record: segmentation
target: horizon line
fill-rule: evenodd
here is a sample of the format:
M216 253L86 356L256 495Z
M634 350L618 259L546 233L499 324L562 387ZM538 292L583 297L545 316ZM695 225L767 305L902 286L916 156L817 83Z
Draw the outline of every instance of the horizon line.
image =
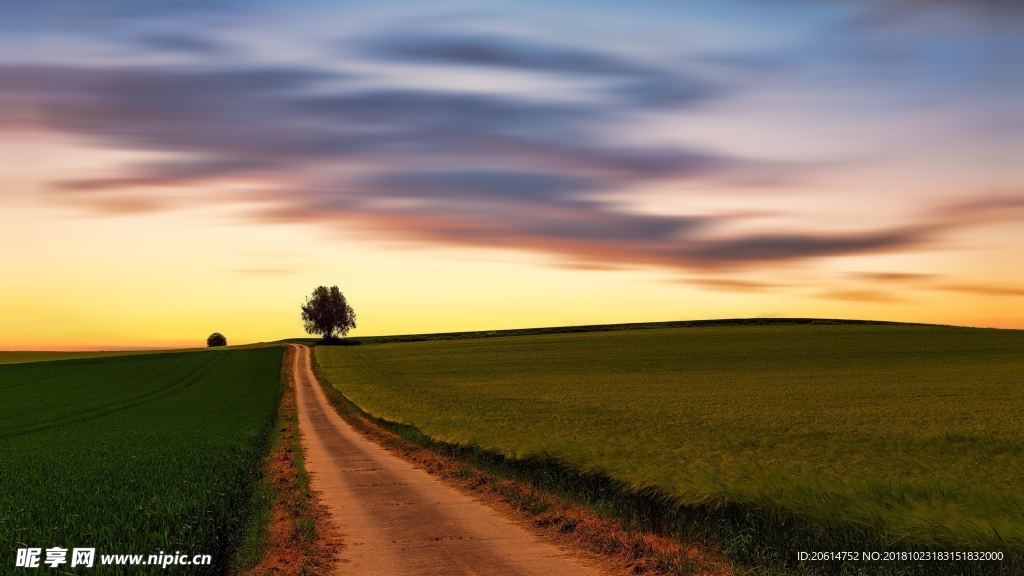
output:
M639 322L626 322L591 324L575 324L472 330L459 330L440 332L400 333L346 336L345 339L409 338L466 334L478 334L513 335L518 332L570 330L583 331L598 331L603 327L625 329L663 326L667 328L735 323L739 325L778 324L809 324L815 322L832 322L842 324L863 324L928 326L958 328L1017 330L1024 329L1020 327L981 326L850 318L804 317L766 317L694 319ZM0 351L9 352L112 352L190 350L207 348L201 340L174 340L157 344L93 345L64 345L45 347L16 345L12 348L4 346ZM323 340L316 336L290 336L275 340L261 340L237 343L230 346L245 346L257 344L285 343L295 340Z

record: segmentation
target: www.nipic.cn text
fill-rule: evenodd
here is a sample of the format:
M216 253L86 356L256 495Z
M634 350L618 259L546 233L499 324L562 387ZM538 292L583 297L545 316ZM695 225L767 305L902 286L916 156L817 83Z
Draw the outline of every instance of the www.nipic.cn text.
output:
M212 556L207 554L190 555L176 552L172 554L161 552L157 554L100 554L97 560L96 548L70 548L54 547L50 548L19 548L17 552L15 566L22 568L38 568L42 566L57 568L62 566L88 568L99 565L146 566L159 566L164 569L171 566L212 565Z

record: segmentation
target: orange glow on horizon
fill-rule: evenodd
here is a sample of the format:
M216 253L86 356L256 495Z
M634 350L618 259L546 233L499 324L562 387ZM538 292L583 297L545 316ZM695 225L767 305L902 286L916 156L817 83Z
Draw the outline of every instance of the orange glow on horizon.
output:
M117 6L65 22L44 11L23 26L42 41L26 62L0 62L0 237L0 350L96 350L201 347L215 330L235 345L304 336L298 308L316 285L339 285L358 314L357 336L724 318L801 317L860 319L1024 329L1024 192L1016 85L989 84L992 38L1017 42L1018 22L983 27L971 3L942 3L883 18L882 3L820 5L814 9L744 3L714 9L667 2L644 7L566 6L541 19L528 4L497 5L492 13L403 3L338 7L275 6L270 12L233 6L215 10L129 10L139 27L126 36ZM165 35L167 14L187 27Z

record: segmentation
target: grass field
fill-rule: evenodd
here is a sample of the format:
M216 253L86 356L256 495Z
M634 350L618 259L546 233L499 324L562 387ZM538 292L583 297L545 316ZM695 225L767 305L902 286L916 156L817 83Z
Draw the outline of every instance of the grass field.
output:
M413 425L432 438L521 458L544 458L616 479L628 488L656 494L677 505L685 522L701 524L702 514L686 514L685 510L732 510L755 518L756 534L726 534L750 542L723 542L744 560L773 555L787 562L800 550L862 549L1005 550L1019 553L1024 544L1024 332L900 325L793 326L731 326L558 334L317 348L317 358L330 381L367 412L391 421ZM701 533L701 526L683 526L682 532Z
M175 353L197 351L220 351L266 347L275 345L277 343L255 343L253 344L237 345L213 348L199 347L191 349L151 350L122 350L100 351L0 351L0 364L5 364L31 362L42 362L58 360L83 359L90 359L120 356L146 355L166 353Z
M0 365L0 551L7 574L19 547L96 547L97 563L101 554L152 554L158 551L213 555L214 565L204 570L131 567L86 569L91 574L222 574L245 518L251 484L257 476L278 405L281 347L249 350L171 353Z
M155 353L151 351L142 351L132 350L130 351L99 351L95 352L87 351L0 351L0 364L48 361L58 360L81 359L134 355Z

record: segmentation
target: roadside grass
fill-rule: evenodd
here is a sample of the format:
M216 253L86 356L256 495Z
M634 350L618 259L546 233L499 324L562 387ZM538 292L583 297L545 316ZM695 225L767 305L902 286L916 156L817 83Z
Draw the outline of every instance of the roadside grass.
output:
M16 549L24 547L95 547L97 564L89 574L223 574L227 569L250 517L251 489L258 477L278 409L281 347L247 350L171 353L0 365L0 454L0 551L5 566L12 566ZM212 567L98 566L101 554L156 554L160 552L213 555Z
M300 437L292 367L295 351L293 347L287 346L280 376L282 392L278 415L270 441L271 449L264 461L261 476L253 492L252 513L242 533L242 539L233 558L230 573L243 576L316 576L327 573L340 541L333 526L329 525L329 513L320 505L310 489L310 479L306 469Z
M564 495L637 528L710 543L758 573L1013 574L1023 572L1024 480L1024 332L927 326L851 325L733 326L560 334L316 348L324 372L355 404L413 440ZM1003 551L1004 562L798 563L798 550L906 551Z

